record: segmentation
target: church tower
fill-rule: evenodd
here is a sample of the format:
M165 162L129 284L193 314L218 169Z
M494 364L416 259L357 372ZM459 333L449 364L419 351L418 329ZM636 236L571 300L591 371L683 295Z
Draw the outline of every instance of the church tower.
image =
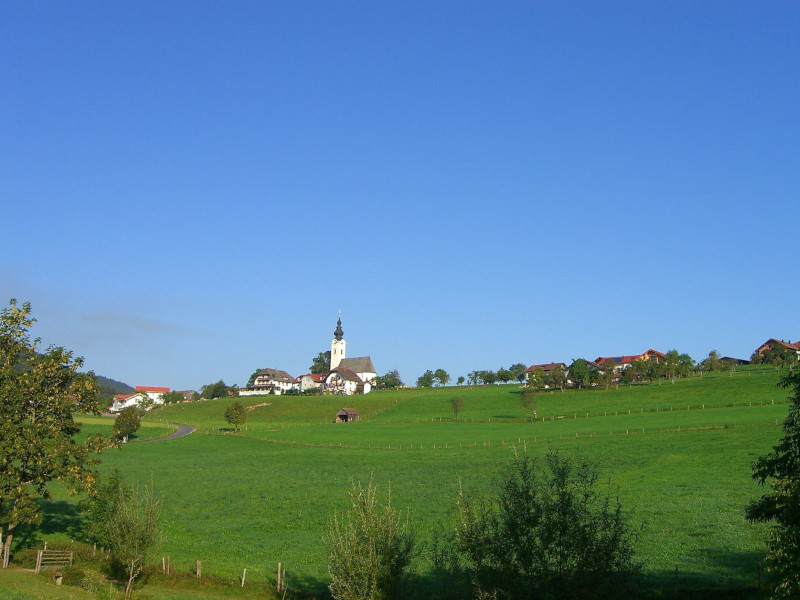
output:
M337 322L337 327L334 333L334 338L331 342L331 349L330 370L333 371L345 357L346 351L346 342L343 338L343 332L341 324L341 311L339 311L339 318Z

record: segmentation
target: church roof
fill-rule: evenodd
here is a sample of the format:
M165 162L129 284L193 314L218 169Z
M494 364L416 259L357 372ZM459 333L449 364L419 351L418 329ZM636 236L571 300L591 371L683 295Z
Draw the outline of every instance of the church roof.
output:
M363 383L361 379L356 372L347 367L340 364L332 373L337 373L344 379L358 383Z
M370 356L363 357L345 358L340 361L339 366L349 369L357 373L377 373Z

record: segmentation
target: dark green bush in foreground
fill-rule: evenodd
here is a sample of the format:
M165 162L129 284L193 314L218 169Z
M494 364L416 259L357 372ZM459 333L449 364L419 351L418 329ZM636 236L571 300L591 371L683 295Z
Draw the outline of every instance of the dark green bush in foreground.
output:
M598 493L596 489L597 475L595 467L584 459L573 461L551 449L542 465L527 455L517 456L497 482L497 497L488 500L474 497L462 490L459 495L457 522L453 539L438 542L434 549L434 566L437 573L449 581L439 595L452 595L459 588L470 586L475 597L518 598L596 598L631 597L631 576L641 569L633 554L635 537L629 529L620 503Z

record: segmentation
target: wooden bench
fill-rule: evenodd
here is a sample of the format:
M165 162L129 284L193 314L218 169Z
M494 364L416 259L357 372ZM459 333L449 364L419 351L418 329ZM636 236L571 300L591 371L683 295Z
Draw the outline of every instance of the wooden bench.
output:
M37 551L37 557L35 571L37 573L44 569L55 567L59 567L73 564L74 551L51 550L44 549Z

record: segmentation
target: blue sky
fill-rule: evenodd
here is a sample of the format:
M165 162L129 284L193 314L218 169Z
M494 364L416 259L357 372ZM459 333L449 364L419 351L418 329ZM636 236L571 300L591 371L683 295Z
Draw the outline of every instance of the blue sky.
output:
M427 369L445 368L454 378L478 369L676 348L700 360L711 350L745 358L768 337L799 340L797 263L800 214L800 4L792 2L8 2L0 8L0 200L2 207L0 298L30 301L38 321L32 333L85 357L87 369L128 383L188 389L218 380L243 385L255 368L274 367L302 375L317 353L328 349L340 308L349 356L371 355L380 374L395 368L409 384Z

